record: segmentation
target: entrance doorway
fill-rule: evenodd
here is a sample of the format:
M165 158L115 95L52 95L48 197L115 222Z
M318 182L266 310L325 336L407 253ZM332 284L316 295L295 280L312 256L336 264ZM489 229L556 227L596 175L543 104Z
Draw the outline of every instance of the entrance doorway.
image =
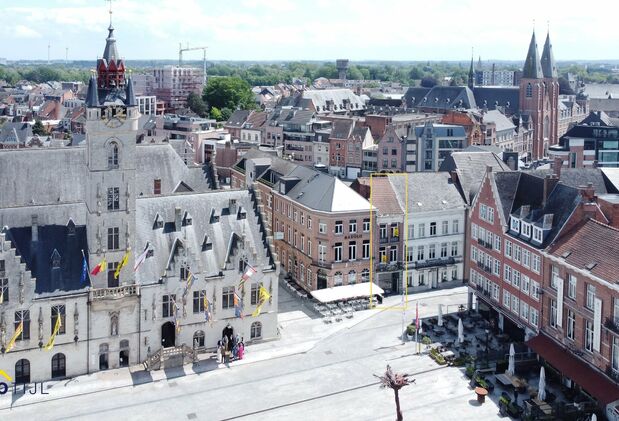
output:
M323 289L327 288L327 277L326 273L322 270L317 271L317 289Z
M162 325L161 332L161 343L163 348L174 347L175 345L175 327L173 323L169 321Z
M127 340L122 340L120 343L119 362L119 366L122 367L128 367L129 365L129 341Z

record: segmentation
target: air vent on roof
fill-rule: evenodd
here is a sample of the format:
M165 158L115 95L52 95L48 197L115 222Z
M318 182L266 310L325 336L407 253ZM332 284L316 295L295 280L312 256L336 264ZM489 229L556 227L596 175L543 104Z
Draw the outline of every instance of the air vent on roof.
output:
M565 252L560 256L565 259L565 258L569 257L572 253L572 251L570 250Z
M588 264L584 267L588 270L591 271L597 264L597 262L593 262Z

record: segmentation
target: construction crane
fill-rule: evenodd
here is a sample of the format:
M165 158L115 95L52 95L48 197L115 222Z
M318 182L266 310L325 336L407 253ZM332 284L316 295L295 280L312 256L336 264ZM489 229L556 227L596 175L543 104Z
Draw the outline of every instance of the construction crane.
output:
M203 82L205 86L206 84L206 53L207 47L195 47L189 48L189 45L185 48L182 47L182 43L179 43L179 67L183 66L182 65L182 60L183 52L187 51L202 50L203 50Z

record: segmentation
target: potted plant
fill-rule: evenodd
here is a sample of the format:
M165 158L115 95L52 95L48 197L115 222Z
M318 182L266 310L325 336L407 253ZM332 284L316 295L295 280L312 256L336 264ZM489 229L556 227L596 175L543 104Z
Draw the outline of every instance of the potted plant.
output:
M407 326L406 331L407 336L409 341L412 341L416 332L416 326L412 324L411 324Z
M430 346L432 342L430 338L428 336L424 336L422 339L422 344L425 345L426 349L427 350Z
M467 365L465 373L466 377L470 379L471 378L472 378L475 372L475 370L474 366L470 365Z

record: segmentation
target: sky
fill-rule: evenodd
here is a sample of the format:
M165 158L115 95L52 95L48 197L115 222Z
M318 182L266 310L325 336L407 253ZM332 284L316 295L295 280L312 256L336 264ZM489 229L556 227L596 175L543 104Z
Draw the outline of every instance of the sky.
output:
M619 31L611 30L614 17L619 13L619 2L611 0L596 0L593 8L577 2L573 7L560 0L530 0L508 1L486 0L158 0L112 0L113 20L119 53L127 59L177 59L179 44L208 47L207 58L213 60L332 60L336 59L416 61L437 60L470 60L472 47L476 60L524 60L533 28L536 28L540 53L549 26L556 60L574 60L619 59ZM51 59L64 59L67 47L69 60L94 60L102 54L109 23L108 0L0 0L0 56L10 60L47 58L49 42ZM198 60L202 58L202 51L186 52L184 58Z

